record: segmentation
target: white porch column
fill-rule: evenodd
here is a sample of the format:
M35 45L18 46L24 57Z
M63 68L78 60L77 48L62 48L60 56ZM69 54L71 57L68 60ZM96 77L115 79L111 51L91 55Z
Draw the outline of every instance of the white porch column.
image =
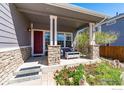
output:
M102 32L101 31L101 26L102 25L98 26L98 31Z
M54 16L54 40L55 38L54 44L57 45L57 16Z
M94 22L92 28L93 26L93 42L92 40L94 46L96 44L95 41L95 31L96 33L95 26L95 25Z
M89 23L89 43L90 45L94 45L95 43L95 32L94 34L95 30L95 24L93 23Z
M31 54L33 57L34 51L34 33L33 28L33 24L32 22L30 27L31 29Z
M50 15L50 45L57 45L57 16Z
M53 45L53 16L50 16L50 45Z

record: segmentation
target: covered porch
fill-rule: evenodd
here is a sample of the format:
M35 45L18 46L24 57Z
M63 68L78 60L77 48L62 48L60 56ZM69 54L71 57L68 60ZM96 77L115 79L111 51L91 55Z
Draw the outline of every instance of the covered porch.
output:
M41 59L43 63L43 59L45 60L44 62L47 62L47 65L62 64L68 63L67 62L67 61L71 63L72 61L75 62L77 62L74 60L81 60L81 62L85 60L83 59L72 59L68 60L62 59L60 57L61 53L60 51L62 47L73 47L73 42L76 34L78 30L87 27L89 27L89 39L90 37L89 43L92 47L95 38L93 34L95 30L95 26L98 22L102 21L105 17L105 15L102 15L90 10L82 9L76 6L72 6L68 4L45 4L41 3L43 4L16 4L17 10L24 14L25 17L29 20L30 26L29 30L31 34L31 55L34 57L32 57L34 60L36 56L42 56ZM47 56L47 57L45 56L46 54ZM90 61L90 59L87 60Z

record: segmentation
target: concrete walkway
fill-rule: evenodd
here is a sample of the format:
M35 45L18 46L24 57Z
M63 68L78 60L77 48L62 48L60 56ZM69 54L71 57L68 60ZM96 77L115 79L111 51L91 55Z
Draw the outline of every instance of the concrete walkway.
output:
M40 85L41 87L42 83L42 80L40 79L35 80L27 81L19 83L9 84L9 86L39 86Z

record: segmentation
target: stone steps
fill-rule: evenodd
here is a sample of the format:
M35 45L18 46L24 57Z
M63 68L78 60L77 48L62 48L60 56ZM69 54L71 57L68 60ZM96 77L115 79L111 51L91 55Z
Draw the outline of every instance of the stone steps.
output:
M32 80L40 79L42 77L39 75L32 75L34 76L29 76L18 78L11 79L8 83L9 84L19 83Z
M29 67L25 69L22 69L19 71L14 72L14 76L19 75L27 74L31 73L40 72L41 70L42 69L38 66L36 67Z
M28 81L39 79L41 78L41 73L40 75L41 71L41 67L39 66L33 66L29 67L24 67L19 69L18 71L14 72L13 77L9 80L8 84L11 85L9 84L19 83L23 82Z

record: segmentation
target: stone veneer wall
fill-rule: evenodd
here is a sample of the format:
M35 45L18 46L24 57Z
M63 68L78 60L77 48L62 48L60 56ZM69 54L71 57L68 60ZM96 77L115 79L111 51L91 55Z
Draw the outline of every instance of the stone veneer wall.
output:
M6 84L9 79L11 78L13 73L18 67L19 66L23 63L24 63L25 60L30 56L31 52L31 48L29 47L25 47L27 48L23 48L9 51L1 52L0 53L0 85L2 85Z
M90 45L90 59L95 59L99 58L99 46L97 45Z
M56 45L55 47L55 45L51 46L49 44L48 49L48 65L53 65L61 63L60 62L60 45Z

